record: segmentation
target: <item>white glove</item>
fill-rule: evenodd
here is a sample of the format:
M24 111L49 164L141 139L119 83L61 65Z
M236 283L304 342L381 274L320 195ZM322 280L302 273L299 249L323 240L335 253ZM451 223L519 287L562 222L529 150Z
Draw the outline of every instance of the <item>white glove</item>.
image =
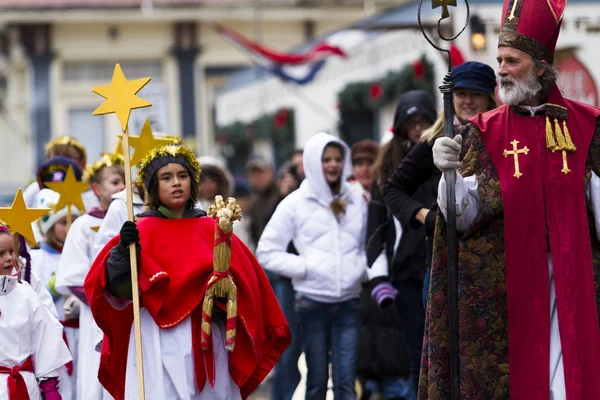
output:
M79 317L80 309L80 300L75 296L70 295L66 299L63 308L65 315L65 319L74 319Z
M462 135L458 135L453 139L446 137L441 137L436 140L432 148L434 164L441 170L450 169L455 169L459 167L461 163L459 161L462 143Z

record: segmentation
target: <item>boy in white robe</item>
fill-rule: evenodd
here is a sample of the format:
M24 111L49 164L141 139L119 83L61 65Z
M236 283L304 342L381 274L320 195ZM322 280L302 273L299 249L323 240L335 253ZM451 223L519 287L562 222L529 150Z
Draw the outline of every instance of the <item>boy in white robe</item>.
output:
M91 210L73 223L68 233L56 275L56 290L63 295L72 295L80 300L80 311L79 318L80 322L78 352L79 359L86 361L77 364L77 399L100 400L104 398L112 398L102 387L97 377L100 360L100 353L95 350L97 342L94 338L94 333L96 326L83 289L83 283L94 259L93 244L99 228L110 205L112 195L124 189L125 181L122 156L106 154L99 160L87 168L84 174L84 181L89 183L99 202L99 207Z
M57 211L52 208L58 203L59 194L49 189L42 189L39 194L37 207L53 209L38 221L40 230L46 239L40 243L40 249L30 250L32 271L41 281L52 296L57 310L59 321L63 324L66 341L74 361L59 369L59 373L61 384L59 390L63 400L75 400L77 354L78 330L78 319L65 314L64 308L66 303L70 308L76 307L73 303L77 298L69 299L57 292L55 287L56 275L66 235L66 221L67 211L66 207ZM72 206L73 219L80 215L78 210Z

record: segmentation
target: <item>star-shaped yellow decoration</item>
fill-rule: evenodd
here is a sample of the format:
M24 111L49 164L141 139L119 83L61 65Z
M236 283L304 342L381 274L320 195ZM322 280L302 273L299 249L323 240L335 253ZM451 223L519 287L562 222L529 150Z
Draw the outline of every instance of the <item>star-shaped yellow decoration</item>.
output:
M123 150L122 143L122 139L119 139L119 140L115 148L115 149L112 154L121 155L123 156Z
M94 226L90 227L91 230L97 233L99 231L100 225L96 226Z
M123 132L127 131L128 120L132 109L147 107L151 106L151 103L135 95L150 81L151 78L144 78L127 81L119 64L116 64L111 83L107 85L98 86L93 89L93 92L105 98L107 100L93 112L93 115L99 115L115 113L120 121Z
M60 182L43 182L46 186L60 194L60 197L54 209L58 211L66 207L64 206L72 205L78 208L81 212L85 212L85 207L82 199L81 194L90 188L87 183L77 181L75 175L74 171L72 166L69 166L64 181Z
M109 155L123 155L122 146L122 140L120 139L117 144L114 151L112 153L102 152L100 153L102 157L103 156L108 154Z
M129 135L129 141L130 147L132 147L136 150L131 158L131 165L135 165L142 161L143 158L154 148L162 145L173 144L175 140L173 138L159 137L154 137L152 129L149 121L147 118L139 136L133 136ZM118 136L122 141L122 134Z
M20 233L31 245L35 245L36 243L32 228L32 223L39 218L40 218L51 210L47 208L27 208L23 196L21 189L18 189L12 204L11 208L0 208L0 219L6 223L13 234Z

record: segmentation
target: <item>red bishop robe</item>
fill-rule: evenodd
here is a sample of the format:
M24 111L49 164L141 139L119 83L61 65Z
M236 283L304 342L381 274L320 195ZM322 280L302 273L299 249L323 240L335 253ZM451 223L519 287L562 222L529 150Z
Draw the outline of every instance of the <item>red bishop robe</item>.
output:
M201 392L207 373L210 379L210 371L204 371L205 365L209 368L211 353L199 355L201 309L207 280L213 271L213 258L215 221L210 218L167 219L152 217L145 217L138 220L137 225L140 235L139 282L141 302L159 327L166 329L175 326L191 315L192 319L194 347L196 382ZM234 234L232 240L231 272L237 287L238 319L235 350L229 355L229 368L231 376L240 389L242 397L246 398L265 378L291 341L291 336L285 319L264 272L249 250ZM100 253L91 268L84 285L92 312L97 323L104 333L101 361L98 376L100 381L116 400L124 399L125 377L129 337L133 320L133 309L131 304L123 310L114 309L105 297L106 275L106 263L110 250L120 242L118 236L110 241Z
M464 147L466 154L459 172L465 177L476 174L481 204L480 214L472 227L459 240L459 290L461 378L461 397L471 399L504 398L534 400L549 399L550 327L548 255L552 261L564 367L567 399L584 400L598 397L600 390L600 337L596 297L600 290L597 275L595 284L592 253L595 249L594 265L600 262L594 226L588 218L585 188L591 171L600 172L600 136L595 130L600 109L562 98L556 86L549 96L545 114L533 117L520 115L507 105L475 117ZM432 270L431 294L428 306L419 399L449 398L447 295L445 224L443 217L438 216ZM566 153L567 175L561 151L548 151L546 143L546 115L556 130L555 117L562 131L564 120L577 151ZM518 150L518 173L514 154Z

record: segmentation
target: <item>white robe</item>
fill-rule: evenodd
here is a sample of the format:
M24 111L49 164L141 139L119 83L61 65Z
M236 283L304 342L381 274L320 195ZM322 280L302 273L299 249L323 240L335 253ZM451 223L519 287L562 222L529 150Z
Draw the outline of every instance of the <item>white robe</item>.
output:
M42 400L37 379L55 377L59 375L57 370L72 359L62 337L63 327L40 301L38 296L28 284L18 284L13 278L10 289L0 290L0 365L10 367L22 364L30 355L34 360L34 372L21 372L27 387L30 400ZM8 399L8 390L6 382L7 374L0 374L0 399ZM5 277L0 277L0 281L4 281ZM0 287L7 285L0 283Z
M112 238L119 234L124 222L128 220L127 205L125 198L125 191L122 191L112 196L112 200L107 213L102 222L93 243L92 257L93 261L97 255ZM135 216L143 211L143 201L139 196L134 194L133 197L133 210Z
M57 318L58 318L57 310L52 297L46 287L33 271L31 271L30 278L30 282L28 283L31 287L36 293L40 299L41 303Z
M72 224L66 239L56 274L56 290L65 295L72 295L69 286L82 287L93 260L93 243L97 232L92 228L101 226L102 219L86 214L75 220ZM88 305L81 302L79 320L80 324L78 346L78 359L82 361L77 363L77 399L96 400L109 399L113 398L103 388L97 377L101 354L96 351L95 333L97 326Z
M549 281L550 291L550 363L549 367L550 381L550 400L566 400L566 391L560 334L552 265L550 254L548 254ZM464 178L457 171L456 178L456 196L457 228L458 232L464 232L475 222L480 212L480 199L478 189L478 183L475 175ZM596 228L600 228L600 178L593 172L588 195L592 203ZM443 174L438 189L438 205L445 218L447 218L446 207L446 182Z
M68 343L69 350L73 359L73 372L71 376L68 375L66 367L61 367L59 370L60 383L59 390L63 400L76 400L76 391L77 365L78 355L77 350L79 333L77 328L65 328L64 330ZM32 273L35 273L40 279L48 290L48 282L52 276L56 273L60 260L61 254L47 251L43 249L30 250L31 259ZM64 311L65 295L54 299L59 321L65 321L65 316Z
M197 393L192 345L191 318L187 318L175 327L170 329L160 329L146 309L142 308L140 312L141 319L142 347L144 370L145 392L147 398L154 400L241 400L241 395L238 387L229 374L228 353L225 349L225 325L221 322L211 322L211 328L215 362L215 385L213 389L207 380L201 393ZM126 377L125 399L138 399L138 394L134 330L132 325L129 343Z

